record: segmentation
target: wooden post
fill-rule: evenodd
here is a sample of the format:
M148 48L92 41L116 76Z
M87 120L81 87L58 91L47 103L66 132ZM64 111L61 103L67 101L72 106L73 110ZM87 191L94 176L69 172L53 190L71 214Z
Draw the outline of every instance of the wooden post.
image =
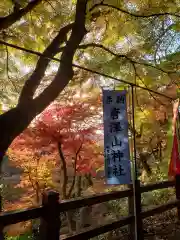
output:
M42 205L44 208L43 215L41 219L39 231L40 233L40 240L59 240L60 238L60 229L61 221L60 223L59 198L59 193L53 191L49 191L49 192L43 194L42 199Z
M135 214L136 218L135 223L135 228L137 235L135 236L137 236L136 240L144 240L143 231L143 222L141 216L141 210L142 212L141 205L141 195L140 184L140 180L137 180L136 178L134 185L134 189L135 205Z
M180 200L180 175L176 175L175 179L175 183L176 197L177 200ZM178 220L180 220L180 205L177 206Z
M128 199L128 211L129 215L135 216L134 215L134 198L133 196L129 196ZM129 238L130 240L134 240L135 230L135 221L133 221L129 226ZM129 189L133 191L133 186L131 183L129 186Z

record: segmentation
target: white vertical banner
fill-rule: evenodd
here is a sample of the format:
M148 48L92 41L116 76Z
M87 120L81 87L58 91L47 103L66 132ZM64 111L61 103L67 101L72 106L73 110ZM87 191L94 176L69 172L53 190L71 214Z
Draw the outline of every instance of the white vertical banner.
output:
M127 116L126 95L127 91L113 90L103 90L103 102L104 124L104 151L105 167L105 171L106 183L114 185L127 184L132 184L131 177L131 167L129 146L128 135L128 121Z

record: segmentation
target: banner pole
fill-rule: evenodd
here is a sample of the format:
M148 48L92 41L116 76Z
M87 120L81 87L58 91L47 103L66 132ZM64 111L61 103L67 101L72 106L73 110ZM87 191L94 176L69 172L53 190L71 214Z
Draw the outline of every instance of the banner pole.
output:
M141 215L141 195L140 186L140 182L138 179L138 174L137 159L136 142L136 138L135 119L135 112L134 93L134 88L135 87L131 86L132 108L132 113L133 135L133 146L134 164L134 169L133 186L134 204L135 225L135 239L138 240L142 240L144 239L143 234L143 227Z
M134 88L135 87L131 86L131 90L132 104L132 116L133 132L133 143L134 149L133 147L134 151L133 149L134 155L134 179L137 180L138 178L137 160L136 142L136 137L135 122L135 110L134 95Z

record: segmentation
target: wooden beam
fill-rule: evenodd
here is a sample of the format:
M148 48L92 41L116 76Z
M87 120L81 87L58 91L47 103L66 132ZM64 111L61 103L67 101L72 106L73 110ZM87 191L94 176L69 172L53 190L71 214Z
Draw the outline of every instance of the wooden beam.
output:
M99 226L95 228L86 228L85 231L76 234L72 236L70 236L64 239L65 240L74 240L85 239L89 239L99 235L113 230L124 226L130 224L134 221L134 216L129 216L127 217L121 218L121 219L115 222L108 224Z
M178 206L179 204L180 206L180 200L176 200L169 202L169 203L158 206L152 209L147 210L142 212L141 215L143 219L154 215L159 214L166 211L170 210Z
M126 189L128 190L110 192L108 193L104 193L92 196L88 196L83 198L78 198L74 200L70 200L62 201L60 205L60 212L62 212L74 209L81 208L81 207L94 205L100 203L107 202L107 201L119 199L134 195L133 194L133 191L130 189Z
M70 200L62 201L59 205L59 209L57 209L57 211L62 212L87 206L91 206L92 205L109 201L123 198L133 196L133 190L131 189L126 189L128 190L110 192L108 193L104 193L92 196L90 196L83 198L79 198L74 200ZM37 208L32 208L20 211L15 211L5 212L0 214L0 225L5 226L32 219L38 218L42 216L44 208L43 207L39 207ZM171 209L180 205L180 200L176 200L169 203L153 208L153 209L142 212L142 218L145 218L155 214L158 214L164 211ZM175 186L173 181L165 181L165 182L153 184L149 184L145 186L141 186L141 193L152 191L157 189L161 189Z
M87 228L82 232L66 238L63 240L71 240L88 239L113 230L121 227L132 223L134 220L134 216L127 216L129 217L125 217L118 221L108 224L100 226L96 228ZM176 207L178 206L176 205L180 205L180 200L175 200L160 206L158 206L152 209L144 211L140 214L143 219L154 215L159 214L166 211L170 210Z
M164 181L162 182L156 183L144 185L145 186L141 186L141 193L147 192L155 190L167 188L176 186L175 185L175 181Z
M37 208L32 208L20 211L11 211L3 213L0 214L0 225L4 226L4 227L8 225L15 224L19 222L27 221L28 220L38 218L43 214L43 207L39 207Z

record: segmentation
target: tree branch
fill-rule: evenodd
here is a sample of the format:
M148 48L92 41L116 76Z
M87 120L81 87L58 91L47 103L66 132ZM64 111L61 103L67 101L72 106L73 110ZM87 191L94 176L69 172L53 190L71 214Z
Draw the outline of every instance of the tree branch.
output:
M157 45L155 49L154 56L154 61L157 66L157 59L156 55L157 57L157 53L159 49L159 48L164 40L164 37L169 30L171 30L174 25L175 24L172 24L166 28L160 35L156 41L155 43L157 43Z
M58 149L61 161L62 161L63 178L63 184L62 189L63 199L66 199L66 195L67 197L66 193L68 180L67 172L67 168L66 164L65 157L62 150L61 144L62 143L58 142Z
M100 44L92 43L88 43L90 44L83 44L78 47L80 49L85 49L89 47L95 47L100 48L105 51L114 56L118 58L124 58L130 62L130 63L134 64L143 65L147 67L150 67L167 74L171 73L175 73L177 71L167 71L163 69L158 67L158 66L153 65L146 62L141 62L135 61L135 60L131 58L126 55L122 54L119 54L115 53L106 47ZM60 50L62 49L61 47Z
M122 9L113 5L109 4L103 3L103 0L101 3L95 4L92 8L91 7L89 11L91 12L92 11L96 8L99 7L107 7L112 8L121 12L125 14L129 15L133 17L140 18L147 18L154 17L165 16L169 15L177 17L180 17L180 15L175 13L174 11L174 13L168 12L160 13L144 14L142 15L130 12L124 9Z
M43 53L43 55L47 56L50 58L45 58L41 56L38 61L35 69L31 76L29 78L24 85L19 100L19 104L24 104L24 103L29 101L32 100L33 97L36 90L40 83L42 78L43 78L48 65L50 62L52 57L57 54L60 43L61 44L66 40L66 36L68 32L69 32L73 25L74 24L70 24L66 26L62 28L61 28L58 34L49 45L45 50Z
M133 64L134 71L135 77L136 80L136 77L143 83L146 88L147 88L147 86L143 80L139 75L137 72L137 70L135 64ZM154 96L151 92L148 91L149 95L156 101L161 105L164 105L165 107L165 104ZM139 105L140 110L144 113L144 112Z
M17 88L16 85L15 83L14 85L14 83L9 75L9 53L7 45L6 47L6 70L7 78L11 83L14 88L15 92L18 93L19 93Z
M87 32L85 28L86 12L86 10L87 0L77 0L76 10L75 21L73 25L71 35L69 39L66 44L61 56L61 63L58 70L56 75L51 83L39 96L34 99L34 103L36 107L36 114L40 113L46 107L50 104L49 103L53 101L65 87L69 82L72 78L74 73L73 70L73 58L75 53L79 46L79 45Z
M142 149L141 149L137 146L136 145L137 149L137 154L139 154L139 162L145 170L149 176L150 174L151 176L152 171L148 163L147 162L150 155L151 154L142 151ZM130 130L131 134L135 134L136 138L141 138L142 134L142 132L138 133L136 129L133 128L131 124L128 124L128 129Z
M9 15L4 17L0 17L0 31L3 30L7 29L8 28L13 25L13 24L19 20L25 15L32 10L41 2L43 1L41 0L32 0L27 6L22 9L19 10L14 12Z
M87 44L82 44L78 46L78 49L87 49L87 48L91 47L95 48L93 47L99 48L103 50L116 57L121 58L125 58L130 61L132 60L125 55L117 54L112 51L108 48L102 45L102 44L93 43L89 43ZM59 47L59 52L62 52L65 47L61 47L60 49Z
M33 181L31 177L31 174L29 168L31 167L25 167L26 169L27 174L29 179L29 181L34 191L35 189L36 191L36 188Z
M73 25L71 35L61 56L62 63L60 65L56 75L54 79L48 87L37 97L26 103L26 97L25 99L25 103L19 103L17 107L10 110L0 116L0 131L1 135L0 148L1 152L0 159L0 164L2 163L3 157L8 148L13 140L17 136L24 130L37 114L41 113L59 94L65 87L73 77L73 72L72 67L74 66L72 62L74 54L87 31L86 32L85 26L86 12L87 0L77 0L76 8L75 21ZM21 119L21 121L18 120Z
M73 62L72 66L85 71L90 72L94 74L97 74L102 76L108 78L118 81L120 81L126 84L130 84L131 86L131 83L122 79L119 79L98 71L87 68L80 65L74 64ZM37 51L30 50L16 45L5 42L1 40L0 39L0 43L16 49L24 51L29 53L32 54L39 56L45 57L46 58L50 58L47 56L45 56L41 53ZM142 65L144 64L145 66L152 67L167 74L176 73L176 71L170 71L168 72L164 70L152 65L148 63L147 64L143 62L142 63L133 61L136 64ZM137 86L135 87L141 88L145 90L148 90L155 93L156 94L163 96L172 100L174 100L174 99L166 95L161 94L160 92L156 92L156 91L149 89L144 88L146 87L142 87L138 85L132 84L132 85ZM61 62L61 60L57 58L54 57L51 59L57 62ZM60 48L59 51L63 51L61 50L64 49L64 46L63 48ZM149 62L152 62L152 60L149 60ZM0 116L2 116L1 114Z
M155 39L151 45L148 47L151 48L155 45L157 45L155 44L162 40L167 32L173 28L174 24L172 24L169 26L165 29L163 29L165 30L161 32L157 38L158 39Z
M82 148L83 144L82 142L80 145L80 146L75 155L74 170L74 174L72 184L67 195L67 198L70 198L71 195L75 184L76 176L76 169L77 163L78 155L80 152Z

